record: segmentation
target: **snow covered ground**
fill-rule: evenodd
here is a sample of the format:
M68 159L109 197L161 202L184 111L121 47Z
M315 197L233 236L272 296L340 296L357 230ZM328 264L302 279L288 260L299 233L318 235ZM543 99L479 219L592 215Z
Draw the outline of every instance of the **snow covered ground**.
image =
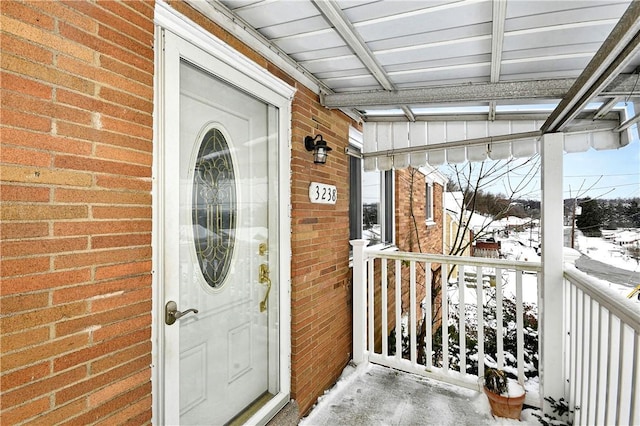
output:
M592 259L630 272L629 281L623 284L606 280L600 280L606 287L625 297L631 292L630 286L640 284L640 280L636 277L640 274L640 265L637 260L630 257L622 247L600 237L587 237L577 230L576 235L576 251L575 255L579 256L583 254ZM508 260L535 261L541 261L536 251L538 237L537 232L526 231L519 233L511 233L509 237L497 239L502 243L502 253ZM536 303L537 298L536 287L536 282L525 275L523 282L524 302ZM565 247L565 261L569 261L566 255L573 250ZM508 282L514 282L511 278Z
M640 265L637 260L630 257L622 247L602 238L596 237L586 237L581 234L577 236L577 241L580 252L592 259L630 272L624 283L612 279L604 280L600 280L599 282L618 296L626 299L627 295L631 292L633 286L640 284ZM640 300L636 297L631 299L640 305Z
M357 367L348 364L336 385L322 396L309 415L301 420L300 426L340 425L349 426L392 425L404 426L408 425L540 425L538 419L532 415L539 410L523 409L520 421L502 418L492 418L488 398L481 392L472 390L371 364L363 364Z
M640 271L640 266L638 262L627 255L622 247L599 237L589 237L579 234L577 238L578 247L580 252L585 254L594 259L622 269L636 272Z

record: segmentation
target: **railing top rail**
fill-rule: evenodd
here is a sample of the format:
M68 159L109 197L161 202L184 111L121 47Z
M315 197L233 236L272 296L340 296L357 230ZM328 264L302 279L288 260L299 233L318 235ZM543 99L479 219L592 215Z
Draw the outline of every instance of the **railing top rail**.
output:
M625 323L632 327L636 332L640 333L640 309L635 302L628 300L618 300L618 295L613 295L609 292L599 283L597 279L590 276L579 270L573 265L569 264L565 264L564 273L564 277L583 291L612 313L619 317Z
M474 257L431 254L384 250L373 248L365 248L365 254L370 257L382 258L396 260L405 260L422 262L439 263L455 265L483 266L489 267L541 272L542 266L540 262L536 262L514 261L501 259Z

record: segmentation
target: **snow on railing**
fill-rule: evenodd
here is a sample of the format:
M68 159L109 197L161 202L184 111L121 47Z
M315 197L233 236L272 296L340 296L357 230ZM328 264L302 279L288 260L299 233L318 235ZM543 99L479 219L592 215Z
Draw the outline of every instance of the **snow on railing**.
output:
M567 307L565 324L566 336L565 370L569 408L574 411L574 424L597 424L640 425L640 309L637 302L626 299L615 292L610 291L603 282L587 275L570 265L565 265L564 276L564 288Z
M366 240L353 240L353 327L354 347L353 360L357 363L367 360L382 365L479 390L479 377L483 377L485 366L494 366L509 372L527 389L527 405L542 406L537 384L537 290L541 267L539 263L482 258L413 253L366 248ZM523 288L531 304L523 303ZM525 372L535 376L528 385ZM506 350L505 341L510 342L509 347L514 353ZM528 351L525 351L525 337L528 337ZM445 283L446 291L441 291L440 283ZM525 328L525 320L534 326ZM467 348L467 338L474 344ZM402 329L401 337L395 332Z

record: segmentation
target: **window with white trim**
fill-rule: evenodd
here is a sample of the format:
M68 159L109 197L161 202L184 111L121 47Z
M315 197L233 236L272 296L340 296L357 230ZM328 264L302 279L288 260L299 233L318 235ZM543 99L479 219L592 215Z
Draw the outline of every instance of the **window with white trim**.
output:
M393 231L392 187L391 172L363 172L361 181L362 193L362 237L369 240L370 244L387 243L391 243L393 239L392 235Z
M427 225L434 223L434 205L433 186L433 182L426 181L425 210L425 215Z
M361 158L351 156L350 164L350 239L364 238L370 241L369 245L393 242L393 176L392 171L380 172L364 172L363 167L363 162ZM361 133L353 130L350 133L350 151L359 153L361 149ZM360 136L359 142L357 136Z

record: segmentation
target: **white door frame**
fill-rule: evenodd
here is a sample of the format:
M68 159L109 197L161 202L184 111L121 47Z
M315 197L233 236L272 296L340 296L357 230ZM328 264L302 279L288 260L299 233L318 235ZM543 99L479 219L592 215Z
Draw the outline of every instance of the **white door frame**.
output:
M164 226L175 219L163 209L165 194L176 193L163 181L167 158L171 158L170 146L164 142L179 140L178 111L178 102L168 98L168 85L180 83L167 81L167 68L178 66L179 58L188 52L181 52L175 43L165 44L166 30L188 42L186 50L198 48L215 57L219 65L216 70L209 70L223 79L278 108L278 135L279 157L278 166L279 264L279 319L279 393L249 419L250 424L264 424L290 400L290 284L290 229L290 173L291 147L290 143L291 103L295 89L274 76L163 2L158 0L155 7L155 43L154 108L153 215L152 245L153 249L152 312L152 423L165 425L164 382L172 383L177 378L168 376L164 370L164 306L166 297L164 289L165 280L175 279L174 272L166 269L164 261L166 241L164 231Z

